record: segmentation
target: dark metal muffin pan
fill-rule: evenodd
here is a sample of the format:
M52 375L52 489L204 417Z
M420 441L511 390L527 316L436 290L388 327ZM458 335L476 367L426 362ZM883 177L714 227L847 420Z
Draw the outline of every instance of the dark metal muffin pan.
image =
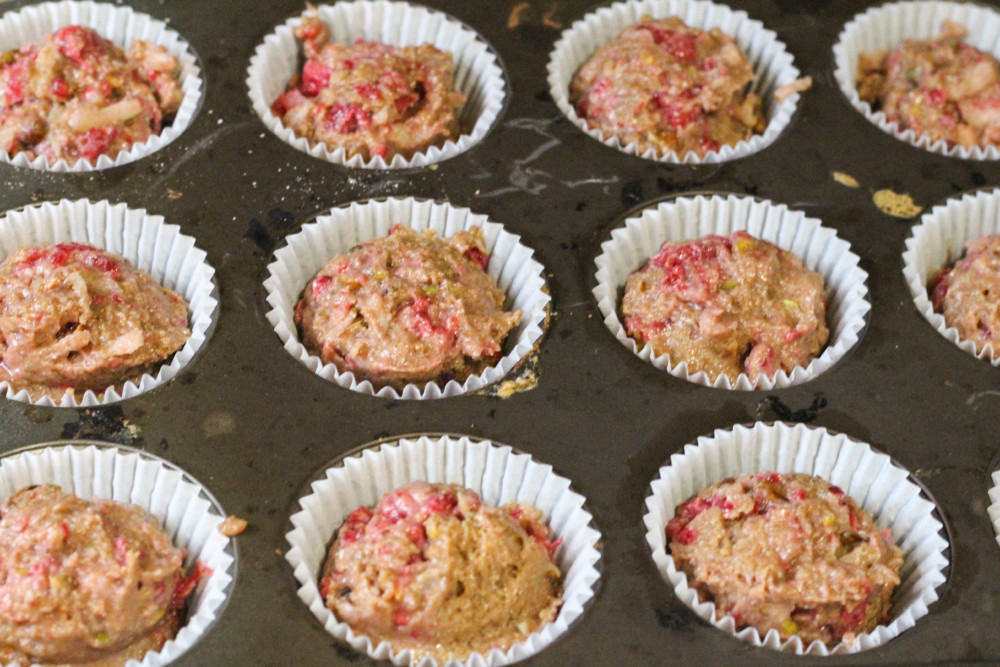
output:
M560 30L599 5L581 0L474 2L431 0L425 2L475 27L501 55L510 86L506 109L484 142L432 168L384 172L343 168L310 157L283 143L264 128L251 109L245 85L246 67L255 47L275 26L304 9L300 0L250 1L136 0L133 8L170 22L199 55L207 84L202 107L184 135L151 156L119 168L83 174L52 174L0 165L3 209L59 198L107 199L158 214L196 238L217 271L220 301L218 324L202 352L170 383L125 402L93 409L46 408L0 401L0 453L45 440L85 438L129 444L170 460L203 482L227 511L249 519L249 529L239 539L238 577L221 619L177 665L337 665L369 662L327 634L295 595L295 581L283 556L289 519L306 482L343 453L380 438L418 432L462 433L507 443L553 466L585 496L604 540L601 582L593 606L565 637L528 662L540 665L767 664L821 661L755 648L713 629L682 605L656 572L643 536L643 500L659 466L687 443L720 427L760 420L808 421L868 442L913 472L937 501L952 544L950 575L932 609L914 628L874 651L826 660L834 664L897 664L1000 661L995 615L1000 597L1000 550L986 512L990 474L1000 462L997 434L1000 370L949 344L917 313L903 279L901 256L912 222L887 217L872 205L872 191L889 187L929 206L971 189L1000 185L1000 164L952 159L917 149L882 132L854 111L832 80L832 48L845 21L874 3L824 0L730 1L776 32L815 86L804 95L790 125L772 146L747 158L717 165L689 166L654 163L602 146L562 117L548 95L545 64ZM490 392L434 401L389 401L353 392L319 378L287 355L266 319L262 283L272 252L289 233L335 205L383 195L441 199L485 214L522 236L545 267L553 298L551 323L533 362L538 384L503 400ZM668 197L705 191L746 194L787 204L837 230L863 260L873 306L867 330L853 352L828 372L800 386L769 392L728 392L695 385L653 368L617 342L604 326L590 292L598 247L628 210ZM832 171L848 172L862 184L854 190L834 182Z

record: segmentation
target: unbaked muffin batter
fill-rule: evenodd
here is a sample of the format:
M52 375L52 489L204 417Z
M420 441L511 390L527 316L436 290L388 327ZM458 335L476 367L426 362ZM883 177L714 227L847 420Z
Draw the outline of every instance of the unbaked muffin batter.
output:
M709 236L692 241L666 242L641 271L629 275L621 307L627 332L639 342L650 345L656 355L669 354L673 366L686 361L689 375L704 371L712 381L722 373L734 381L745 372L753 382L760 376L773 377L780 369L790 373L795 367L807 365L821 350L830 334L825 322L826 310L823 277L805 268L799 258L771 243L738 232L729 237Z
M0 263L0 376L16 390L27 389L34 399L44 394L59 399L67 392L101 391L146 373L153 364L164 361L184 345L190 335L187 304L180 295L157 284L149 274L134 267L129 261L80 242L24 247Z
M488 258L481 228L475 227L442 241L432 230L421 232L395 225L388 236L363 242L347 253L333 258L307 285L294 313L305 347L325 361L380 386L402 387L407 384L455 379L460 382L499 360L503 341L520 320L522 311L504 312L504 295L493 278L485 272Z
M732 38L716 28L706 31L686 26L678 17L654 20L647 17L641 22L626 29L616 38L598 49L576 73L570 87L570 101L590 127L618 138L624 146L636 142L640 154L651 149L660 155L673 152L682 157L690 151L702 156L725 145L733 145L763 131L766 126L759 96L745 91L755 77L751 66Z
M538 510L522 503L496 507L484 505L476 493L455 485L414 482L381 498L372 510L362 506L352 513L340 529L323 570L320 589L327 606L356 632L370 636L374 642L389 640L395 652L409 648L418 656L431 655L441 664L451 658L463 659L475 652L486 654L494 647L504 651L555 618L561 602L561 574L551 557L561 540L552 540Z
M177 633L185 601L206 571L198 568L185 577L183 550L174 546L155 518L136 505L99 500L90 503L49 484L22 489L0 506L0 660L5 664L18 660L23 665L38 663L48 666L70 664L91 667L121 667L131 658L140 659L148 650L157 650Z
M995 355L1000 353L1000 349L996 345L996 338L1000 333L1000 236L983 236L966 244L966 255L951 268L943 271L937 281L932 293L932 301L935 311L942 313L948 326L956 328L961 339L972 341L979 353L987 346L991 346Z
M965 27L945 20L942 32L937 38L929 40L907 40L890 52L882 51L859 55L857 85L860 98L870 104L874 110L884 112L888 120L897 123L902 130L911 129L917 134L963 147L1000 145L1000 64L993 55L979 50L962 41L967 33Z
M408 157L431 146L457 139L460 131L457 113L465 99L454 87L453 55L429 45L398 47L359 39L351 45L328 42L329 30L313 9L308 9L294 34L303 44L306 60L301 72L289 84L288 90L273 102L272 111L288 127L311 143L323 143L332 151L343 146L348 156L361 155L366 160L379 156L389 161L398 154Z
M24 152L31 160L42 155L52 163L63 157L71 164L81 159L94 163L101 154L114 159L118 153L159 134L164 125L168 125L179 109L183 96L179 78L179 62L161 46L139 40L126 52L88 28L74 25L62 28L39 42L0 55L0 149L12 155Z
M774 628L784 640L796 634L806 644L816 640L831 644L850 640L888 620L892 592L899 583L903 556L887 529L877 530L870 516L840 489L813 475L764 473L727 479L698 493L696 497L680 505L665 530L676 567L685 573L702 601L713 601L720 613L732 616L738 629L754 626L762 635Z

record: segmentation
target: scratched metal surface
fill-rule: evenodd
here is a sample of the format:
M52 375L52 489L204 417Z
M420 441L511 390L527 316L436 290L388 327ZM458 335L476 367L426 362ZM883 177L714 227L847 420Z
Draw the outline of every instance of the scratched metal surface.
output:
M601 146L562 118L546 92L545 65L559 30L597 5L585 0L535 0L507 27L515 2L427 1L472 25L496 48L506 68L512 94L496 128L478 147L433 169L382 173L339 168L301 154L268 133L251 111L244 82L249 56L266 33L302 8L300 0L247 1L135 0L133 7L168 21L198 52L208 81L204 104L189 130L163 151L131 165L91 175L52 175L0 165L0 201L6 209L52 198L106 198L163 215L197 240L218 272L222 314L204 352L174 382L110 408L87 410L50 409L0 401L0 452L52 439L84 437L134 445L174 461L206 484L229 512L248 518L251 528L239 540L239 577L220 621L179 665L324 665L368 662L330 637L295 596L293 577L282 556L289 517L304 484L328 461L375 438L416 432L460 432L511 444L554 466L587 497L603 536L603 576L595 602L567 636L529 662L539 665L772 663L806 661L754 648L708 627L678 602L653 568L640 525L645 491L660 464L698 435L752 420L803 419L868 441L916 473L936 497L954 540L951 574L929 616L877 651L826 661L835 664L907 664L952 661L1000 662L1000 636L993 621L1000 596L1000 552L985 512L990 473L998 464L997 417L1000 371L945 342L915 311L902 278L900 255L911 224L885 216L871 205L871 191L888 186L927 206L973 188L1000 184L1000 165L951 159L914 149L884 134L856 113L833 84L831 49L844 22L871 3L824 0L764 0L731 2L779 34L802 71L817 81L784 134L764 152L733 163L706 167L670 166L645 161ZM354 199L401 194L441 199L482 212L522 235L548 270L555 312L538 356L538 386L505 400L478 395L432 402L392 402L353 393L316 377L286 354L265 319L261 280L272 249L312 216ZM749 194L787 204L819 218L851 243L871 277L872 320L859 346L834 369L803 386L766 393L725 392L685 383L635 358L604 329L591 296L594 253L623 212L661 197L704 191ZM849 172L863 185L851 190L832 181L831 171Z

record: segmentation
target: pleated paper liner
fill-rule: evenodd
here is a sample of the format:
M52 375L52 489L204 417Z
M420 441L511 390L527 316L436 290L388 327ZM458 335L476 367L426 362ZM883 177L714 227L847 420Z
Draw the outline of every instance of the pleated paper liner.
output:
M318 588L319 574L336 531L351 512L361 505L371 506L384 495L412 481L423 481L459 484L478 493L486 504L497 506L513 502L529 503L540 510L554 537L564 540L553 556L563 576L563 600L557 618L505 652L495 649L486 655L476 653L463 660L450 660L447 667L497 667L519 661L538 653L570 629L594 596L598 573L600 533L592 527L592 516L584 507L585 499L571 488L569 480L554 473L551 467L507 446L468 437L446 436L424 436L391 440L367 447L326 470L300 501L301 509L290 518L294 529L285 536L292 548L285 555L299 584L298 595L328 632L369 657L402 665L439 666L433 658L414 659L409 650L394 651L388 642L374 643L369 637L356 633L326 607Z
M572 24L555 44L548 66L548 81L552 97L564 115L587 134L606 145L643 158L665 162L691 164L716 163L745 157L766 148L777 138L788 124L797 107L800 94L793 94L780 101L774 100L774 93L779 87L794 82L800 75L784 45L773 31L766 29L762 23L752 19L744 12L703 0L632 0L597 9ZM622 145L619 139L589 127L585 119L580 117L569 100L569 88L574 75L596 50L619 35L625 28L640 22L644 16L660 19L677 15L687 26L707 31L715 27L732 37L753 68L756 77L750 89L761 97L768 126L763 133L731 146L724 146L699 158L693 151L680 156L673 152L661 155L652 149L640 154L637 144Z
M203 93L203 82L195 54L188 43L164 22L134 10L130 7L85 1L70 1L49 2L28 6L16 11L9 11L0 18L0 52L19 48L29 43L39 41L48 34L68 25L79 25L93 29L105 38L127 51L135 40L140 39L162 46L179 61L181 69L179 77L183 94L181 106L171 124L163 128L160 134L120 152L114 160L103 154L93 163L81 158L71 165L64 158L50 164L44 156L29 160L22 152L13 156L5 151L0 151L0 160L17 166L56 172L84 172L120 166L140 159L160 149L175 140L191 123L200 106Z
M162 217L120 203L60 200L8 211L0 219L0 260L27 245L67 242L87 243L127 259L138 268L150 273L156 282L181 294L188 303L190 338L171 358L157 366L154 373L147 373L118 387L110 387L99 395L89 389L78 398L69 393L57 402L46 396L33 401L27 390L15 391L5 382L0 384L9 399L40 405L66 407L88 407L107 404L130 398L164 384L178 374L203 347L217 315L213 268L206 262L206 253L195 246L194 238L181 233L177 225L166 223Z
M830 369L859 341L870 309L866 284L867 274L859 266L859 259L833 229L823 227L820 221L776 203L731 195L681 197L652 206L625 220L601 246L602 252L595 259L597 284L593 291L606 326L619 341L644 360L673 375L696 383L723 389L768 390L802 384ZM628 335L620 317L620 299L628 276L643 267L650 257L656 254L665 241L680 242L713 234L727 236L737 231L745 231L757 238L772 242L799 257L807 269L817 272L823 277L827 296L827 324L830 336L825 348L805 367L797 367L790 373L780 369L772 379L762 374L755 383L743 372L734 383L723 373L712 381L704 371L689 375L686 362L672 363L668 355L655 356L650 345L641 345Z
M236 550L234 541L218 532L218 527L226 515L216 500L205 487L181 469L165 460L129 447L97 442L76 441L41 444L0 456L0 501L4 501L20 489L35 484L53 484L86 500L97 498L137 504L157 518L175 545L186 550L185 567L190 570L197 561L211 570L211 574L200 581L188 601L186 618L176 636L165 643L160 651L148 651L141 661L130 661L129 665L141 667L161 667L179 658L207 633L224 609L230 595L236 571Z
M478 390L501 379L539 344L548 313L550 298L545 284L543 267L533 257L533 251L521 243L520 237L504 230L503 226L467 209L413 198L360 201L335 209L304 226L301 231L288 237L286 246L276 251L264 284L270 309L267 316L286 350L297 360L322 377L352 390L387 398L422 399L449 397ZM391 387L374 388L370 381L357 378L354 373L341 371L333 364L324 364L319 357L310 353L301 342L294 320L295 307L308 281L335 256L346 252L360 242L386 236L396 223L417 230L433 229L442 239L472 227L482 227L489 256L487 273L495 278L506 297L504 310L522 309L521 322L508 334L500 361L460 383L452 379L442 386L433 382L422 385L407 384L401 392Z
M938 272L962 257L966 243L982 236L1000 234L1000 190L995 189L969 193L935 207L923 215L906 241L903 256L903 274L918 311L942 336L966 352L996 366L1000 365L1000 350L990 344L977 351L975 343L961 338L957 329L948 325L943 315L934 311L928 287Z
M939 154L974 160L1000 160L1000 149L994 146L980 147L949 146L944 140L932 141L929 136L917 133L910 129L903 130L894 122L889 121L885 113L873 110L870 104L861 100L855 86L859 56L864 53L894 49L907 39L927 40L939 35L946 19L966 27L969 33L963 41L1000 59L1000 14L994 9L972 3L928 1L888 3L871 8L855 17L846 24L833 50L835 63L834 79L851 104L872 123L885 132L914 146Z
M426 43L453 54L455 67L455 88L467 98L458 112L462 133L458 138L416 153L409 158L396 154L388 163L379 155L367 161L360 155L349 156L343 148L331 150L321 142L312 143L298 136L271 112L270 108L300 68L298 43L292 31L301 23L301 14L291 18L264 39L251 59L247 77L250 99L256 113L271 132L300 151L335 164L372 169L391 169L420 167L443 161L467 150L480 141L494 124L503 107L507 89L503 71L495 53L482 37L471 28L443 13L415 4L377 0L357 0L317 6L319 17L330 27L330 42L349 43L362 39L397 46L416 46Z
M936 588L946 580L948 542L942 535L935 504L925 496L910 474L868 444L820 428L798 425L756 423L750 426L738 425L729 430L718 429L710 436L704 436L672 456L651 485L644 522L647 529L646 537L658 570L680 599L698 615L719 629L753 645L796 654L820 656L848 654L877 648L911 627L928 612L928 608L938 597ZM728 477L761 472L813 474L839 487L872 515L878 529L888 527L904 555L900 586L894 592L889 621L852 641L829 646L817 640L806 646L798 636L782 642L775 629L763 636L753 627L737 630L732 616L719 614L713 602L700 602L696 590L688 584L687 576L677 569L667 547L665 528L680 504L703 489Z

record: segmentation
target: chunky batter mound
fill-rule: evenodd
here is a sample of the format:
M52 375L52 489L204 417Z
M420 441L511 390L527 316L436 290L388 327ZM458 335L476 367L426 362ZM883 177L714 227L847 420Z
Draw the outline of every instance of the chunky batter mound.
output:
M313 143L324 143L331 151L344 147L348 156L361 155L366 160L379 156L389 161L397 154L407 157L460 135L457 111L465 101L454 85L453 55L426 44L414 47L397 47L358 39L353 45L329 43L329 29L319 18L315 10L310 8L303 16L302 22L295 30L295 36L302 41L306 58L302 71L290 83L288 89L272 105L272 112L299 136Z
M306 347L324 361L379 386L402 387L407 384L454 379L460 382L492 365L501 357L501 344L521 318L521 311L504 312L504 294L485 271L488 261L481 228L457 233L445 242L432 231L418 232L396 225L387 237L370 240L333 259L307 284L294 315Z
M8 663L55 665L71 664L92 667L122 667L130 658L140 659L149 650L158 650L179 628L183 605L204 572L197 569L188 577L183 573L184 550L174 547L156 519L136 505L97 500L89 503L50 484L22 489L2 505L0 523L0 662Z
M772 628L785 639L797 634L804 643L852 641L858 634L868 632L888 619L892 592L899 583L903 557L887 529L877 530L869 515L839 489L812 475L762 473L725 480L704 490L680 506L666 529L670 550L678 569L684 572L703 601L714 601L720 613L732 616L738 629L753 626L763 635Z
M961 41L967 33L964 27L945 20L941 35L931 40L907 40L890 52L875 52L859 56L856 85L861 99L869 103L877 111L883 111L889 120L898 124L901 129L911 129L917 134L963 147L1000 145L1000 63L990 54L979 50Z
M961 339L974 342L978 353L988 346L992 346L995 354L1000 352L995 343L996 336L1000 334L1000 236L985 236L966 243L966 255L953 267L942 272L933 290L932 301L935 310L943 315L948 326L956 328Z
M395 652L408 648L418 656L431 655L441 664L451 658L463 659L471 653L487 653L494 648L505 650L555 618L561 602L561 575L551 556L561 540L552 541L539 511L522 503L496 507L483 505L476 492L454 485L414 482L381 498L372 511L362 506L353 512L341 527L325 564L320 587L328 608L357 632L391 643Z
M12 155L24 152L31 160L42 155L52 163L63 157L72 165L80 158L94 163L101 154L114 159L118 153L159 134L163 126L169 124L179 109L183 96L179 79L179 62L162 47L138 39L127 53L89 29L74 25L62 28L41 41L0 55L0 148Z
M618 138L624 146L636 142L640 153L651 149L662 156L672 151L682 158L689 151L701 156L747 139L767 128L759 97L745 91L754 78L752 67L731 37L716 28L707 32L686 26L677 16L655 21L647 17L638 24L627 28L616 38L600 48L576 73L570 86L570 101L591 128Z
M721 374L735 382L740 373L746 373L753 382L760 376L772 378L780 369L789 372L810 362L820 352L828 338L823 277L804 268L800 258L772 244L739 231L730 237L712 236L681 243L666 242L641 271L629 275L621 308L628 334L641 343L649 344L656 355L669 354L673 366L686 360L689 375L704 371L713 382Z
M180 295L157 284L152 277L123 259L92 246L76 243L26 247L0 262L0 380L9 382L15 390L27 389L35 398L45 395L60 399L66 392L101 391L142 374L180 349L191 335L187 325L188 306Z

